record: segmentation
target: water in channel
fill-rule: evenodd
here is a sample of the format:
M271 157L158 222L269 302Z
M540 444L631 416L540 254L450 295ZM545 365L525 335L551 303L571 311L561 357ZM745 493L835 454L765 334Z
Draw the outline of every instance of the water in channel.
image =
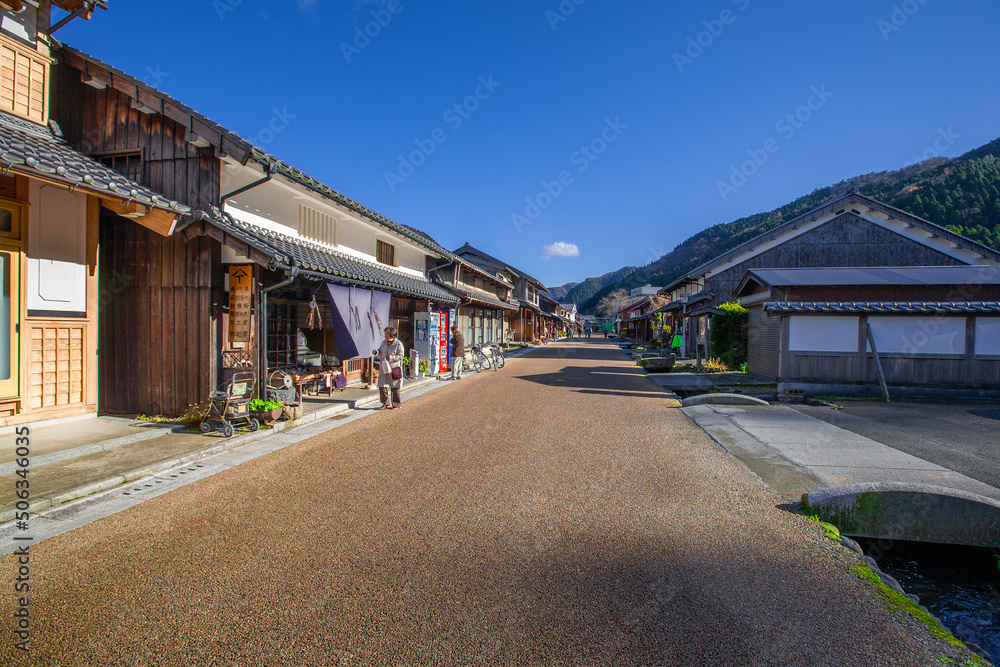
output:
M1000 550L992 549L889 540L867 540L857 537L866 555L874 558L882 571L896 578L907 593L919 596L920 602L962 641L975 643L988 652L995 663L1000 659L1000 567L997 562Z

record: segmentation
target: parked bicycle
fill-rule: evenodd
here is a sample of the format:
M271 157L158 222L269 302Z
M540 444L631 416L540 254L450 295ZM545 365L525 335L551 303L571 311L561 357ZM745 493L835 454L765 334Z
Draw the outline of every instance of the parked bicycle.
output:
M505 363L505 359L503 354L501 345L497 342L493 342L488 345L492 359L494 371L504 367Z
M489 357L485 354L481 343L475 343L472 347L472 364L476 371L480 372L484 370L488 370L492 365Z

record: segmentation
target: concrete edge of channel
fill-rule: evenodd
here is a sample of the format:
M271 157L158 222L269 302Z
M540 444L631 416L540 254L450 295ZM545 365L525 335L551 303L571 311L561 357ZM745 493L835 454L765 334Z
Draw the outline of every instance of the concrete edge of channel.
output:
M274 423L272 427L211 444L178 457L173 457L142 466L57 493L32 499L27 510L31 515L55 508L61 508L70 503L113 488L153 476L175 467L247 445L276 435L285 431L329 418L377 402L379 398L374 396L324 408L296 420ZM8 524L14 520L19 510L13 508L0 512L0 531L9 528ZM403 388L404 393L436 382L438 376L430 376L414 382ZM161 429L168 432L185 431L184 427ZM137 442L152 438L140 438Z

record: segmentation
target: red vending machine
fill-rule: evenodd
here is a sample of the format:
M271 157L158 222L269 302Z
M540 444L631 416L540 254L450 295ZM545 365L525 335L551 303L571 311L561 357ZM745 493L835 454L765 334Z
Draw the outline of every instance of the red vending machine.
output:
M438 359L438 372L442 373L448 371L448 366L450 361L449 354L449 344L451 336L451 323L448 312L441 312L439 316L439 320Z

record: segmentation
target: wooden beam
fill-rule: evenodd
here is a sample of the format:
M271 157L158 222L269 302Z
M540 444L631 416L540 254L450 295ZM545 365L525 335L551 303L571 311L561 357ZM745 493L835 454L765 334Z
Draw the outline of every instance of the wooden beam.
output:
M167 101L163 101L163 115L187 127L190 127L190 114Z
M111 81L111 85L114 89L119 91L130 97L135 97L136 87L135 83L123 77L110 74Z
M97 89L104 89L111 85L111 77L109 72L87 61L83 61L83 68L81 76L81 81L86 84Z
M0 8L7 9L13 12L19 12L23 8L23 4L22 0L0 0Z
M106 202L105 207L112 212L121 217L128 218L164 237L170 236L173 232L178 220L178 215L165 210L146 206L140 203L133 202L124 205L123 200L98 195L102 201Z
M140 86L137 86L137 101L146 109L150 109L152 113L158 113L162 114L163 108L163 103L160 97Z

